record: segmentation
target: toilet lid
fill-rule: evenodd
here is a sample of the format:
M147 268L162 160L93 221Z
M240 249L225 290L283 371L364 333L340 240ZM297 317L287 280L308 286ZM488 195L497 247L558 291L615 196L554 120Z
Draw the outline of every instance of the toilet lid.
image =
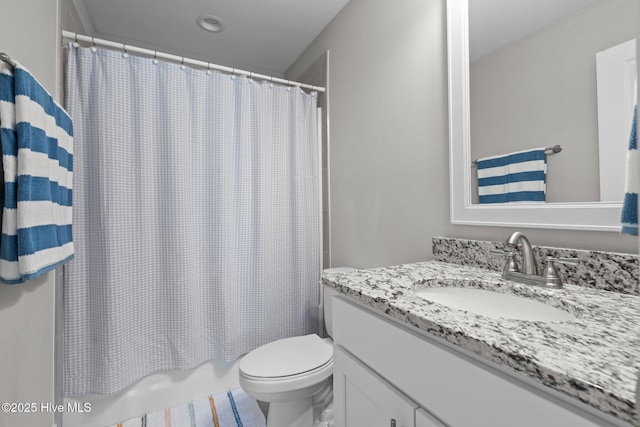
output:
M325 342L316 334L283 339L269 343L258 348L247 354L240 362L240 370L248 376L269 378L290 376L299 374L316 369L330 361L333 355L333 347L330 342Z

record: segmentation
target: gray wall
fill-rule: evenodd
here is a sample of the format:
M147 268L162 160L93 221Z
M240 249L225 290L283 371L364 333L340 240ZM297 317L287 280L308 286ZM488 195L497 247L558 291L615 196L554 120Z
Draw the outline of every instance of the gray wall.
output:
M56 305L61 308L61 293L56 291L53 271L43 278L20 285L0 285L0 383L0 402L61 403L61 376L55 376L56 364L61 375L61 357L55 360L54 355L55 350L61 356L62 337L61 324L61 310L56 310ZM68 0L21 0L4 2L2 12L3 20L0 26L0 48L29 69L50 93L60 100L62 93L62 67L59 31L60 26L73 31L82 31L77 15ZM61 426L61 415L38 411L33 414L11 414L0 412L0 427L48 427L56 423ZM62 291L60 282L57 291Z
M431 256L431 237L445 232L448 222L448 197L447 144L445 18L444 1L407 0L390 2L386 0L351 0L286 73L289 78L298 78L325 50L329 48L330 144L331 250L332 265L371 266L423 260Z
M497 227L451 226L449 212L446 19L445 0L400 0L390 3L384 0L351 0L290 68L286 74L288 79L297 79L326 49L330 51L329 81L330 101L330 174L332 265L376 266L431 259L431 238L436 235L487 240L505 240L514 229ZM638 239L614 233L524 229L535 244L543 245L637 253Z
M54 402L54 274L50 273L46 277L20 285L0 285L0 373L0 402ZM49 0L21 0L2 2L2 23L0 27L0 48L28 68L52 94L58 93L58 2ZM49 427L55 421L52 413L40 412L38 407L38 412L31 414L15 414L0 412L0 427Z
M531 148L560 144L564 147L561 153L548 158L547 202L576 202L599 201L598 124L596 86L596 53L636 37L637 23L637 0L600 0L583 9L472 63L470 68L471 132L471 155L473 159Z

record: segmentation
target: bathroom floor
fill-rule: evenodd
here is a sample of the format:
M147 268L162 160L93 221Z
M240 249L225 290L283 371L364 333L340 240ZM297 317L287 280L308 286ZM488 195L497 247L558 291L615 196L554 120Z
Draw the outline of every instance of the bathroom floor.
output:
M247 395L240 387L229 391L212 395L174 407L130 419L108 427L266 427L266 422L264 415L260 409L256 400Z

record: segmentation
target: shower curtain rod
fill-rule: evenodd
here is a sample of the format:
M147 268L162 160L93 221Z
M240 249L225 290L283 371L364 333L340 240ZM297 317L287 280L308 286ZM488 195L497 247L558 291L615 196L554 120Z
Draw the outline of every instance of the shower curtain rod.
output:
M325 88L265 75L215 64L152 50L135 46L92 37L64 30L62 32L63 38L75 41L76 43L80 41L121 50L127 53L137 53L160 59L164 59L177 62L183 65L192 65L204 68L208 70L216 70L231 74L241 75L251 78L268 81L285 85L298 87L319 92L325 92Z

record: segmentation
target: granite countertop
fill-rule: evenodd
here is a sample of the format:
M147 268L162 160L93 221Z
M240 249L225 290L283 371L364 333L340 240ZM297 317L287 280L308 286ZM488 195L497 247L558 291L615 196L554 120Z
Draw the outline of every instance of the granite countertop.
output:
M635 392L640 370L640 297L567 284L562 289L554 290L502 280L499 273L479 268L435 261L323 275L323 282L334 289L386 314L493 362L514 369L551 388L578 399L591 406L639 427L640 420L635 408ZM563 322L542 322L492 318L451 308L424 300L410 292L411 288L441 285L467 286L524 296L543 302L574 314L577 319Z

